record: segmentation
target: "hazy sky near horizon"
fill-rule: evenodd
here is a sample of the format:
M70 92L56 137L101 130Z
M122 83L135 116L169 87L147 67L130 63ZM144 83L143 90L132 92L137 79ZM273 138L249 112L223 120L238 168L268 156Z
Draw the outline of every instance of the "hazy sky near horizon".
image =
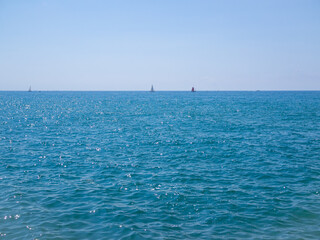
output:
M156 90L190 90L193 85L199 90L320 90L320 0L270 0L266 1L248 0L135 0L109 0L32 0L28 1L20 0L0 0L0 90L27 90L30 85L36 90L149 90L152 83Z

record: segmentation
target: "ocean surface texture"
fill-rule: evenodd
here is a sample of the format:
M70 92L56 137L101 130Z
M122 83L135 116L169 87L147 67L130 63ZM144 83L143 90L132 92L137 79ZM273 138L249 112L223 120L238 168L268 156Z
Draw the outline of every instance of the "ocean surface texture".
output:
M0 92L0 239L316 239L320 239L320 92L260 92L30 92Z

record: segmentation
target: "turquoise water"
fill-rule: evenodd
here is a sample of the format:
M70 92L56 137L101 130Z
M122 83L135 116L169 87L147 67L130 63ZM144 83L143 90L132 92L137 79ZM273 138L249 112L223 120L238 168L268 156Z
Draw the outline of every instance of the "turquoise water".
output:
M121 92L0 92L0 238L7 239L251 239L320 239L320 92Z

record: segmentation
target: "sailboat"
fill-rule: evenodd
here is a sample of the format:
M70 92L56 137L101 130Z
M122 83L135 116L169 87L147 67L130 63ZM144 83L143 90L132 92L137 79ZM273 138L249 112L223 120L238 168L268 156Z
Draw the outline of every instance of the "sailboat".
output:
M28 92L32 92L31 87L30 85Z
M150 92L155 92L152 84Z
M195 88L193 87L192 86L191 92L195 92Z

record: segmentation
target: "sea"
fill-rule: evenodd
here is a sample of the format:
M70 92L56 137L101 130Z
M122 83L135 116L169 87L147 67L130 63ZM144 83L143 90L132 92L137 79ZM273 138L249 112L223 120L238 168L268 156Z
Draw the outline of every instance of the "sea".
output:
M207 239L320 239L320 91L262 91L226 92L222 91L204 92L4 92L0 93L0 239Z

